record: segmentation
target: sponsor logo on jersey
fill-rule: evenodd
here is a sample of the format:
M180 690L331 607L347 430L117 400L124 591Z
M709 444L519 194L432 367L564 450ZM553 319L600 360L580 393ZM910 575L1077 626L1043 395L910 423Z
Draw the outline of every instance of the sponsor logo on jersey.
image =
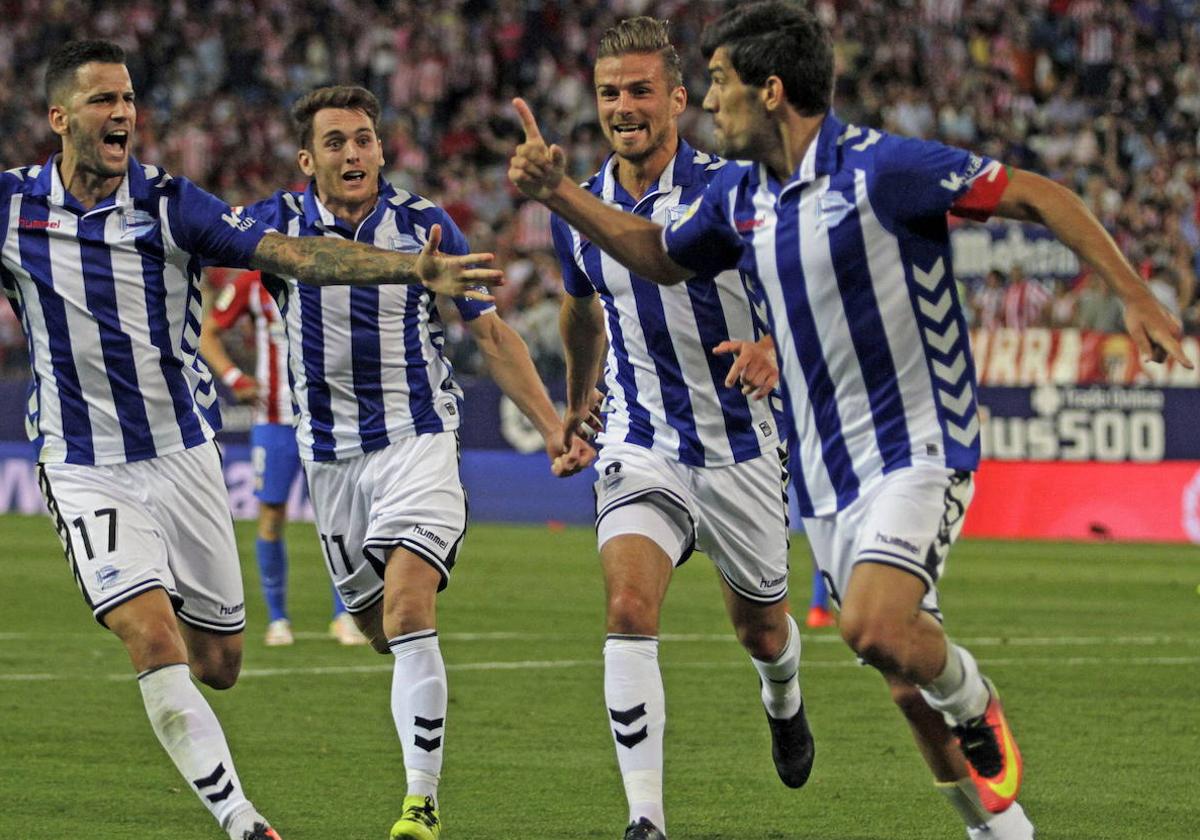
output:
M58 230L61 226L61 220L53 220L29 219L21 217L19 220L18 228L26 230Z
M229 213L223 214L221 218L232 227L240 232L245 232L249 230L256 224L256 220L251 217L240 217L240 207L236 211L232 209Z
M413 532L419 536L435 544L444 549L448 548L448 541L440 536L436 533L419 525L413 525Z
M875 538L876 542L903 549L915 555L920 554L920 548L916 545L900 537L877 532Z
M230 606L220 605L219 610L221 615L234 615L241 614L244 610L244 602L243 602Z

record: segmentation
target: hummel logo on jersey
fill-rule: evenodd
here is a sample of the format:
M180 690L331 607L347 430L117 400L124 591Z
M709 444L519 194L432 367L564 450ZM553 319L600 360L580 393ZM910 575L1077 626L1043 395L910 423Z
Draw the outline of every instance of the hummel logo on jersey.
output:
M413 532L422 537L436 544L444 549L448 547L448 541L435 533L418 525L413 525Z
M242 613L244 610L244 602L228 607L222 604L219 609L221 615L234 615Z
M236 211L232 210L228 213L222 214L221 218L228 224L240 232L245 232L251 229L257 221L250 217L241 218Z
M749 232L761 227L765 224L765 218L762 214L751 219L735 220L735 229L740 233L744 233Z
M51 220L29 219L21 217L18 225L19 229L30 230L55 230L61 227L61 220Z
M878 542L900 548L914 554L920 554L920 547L897 536L887 535L877 532L875 539Z

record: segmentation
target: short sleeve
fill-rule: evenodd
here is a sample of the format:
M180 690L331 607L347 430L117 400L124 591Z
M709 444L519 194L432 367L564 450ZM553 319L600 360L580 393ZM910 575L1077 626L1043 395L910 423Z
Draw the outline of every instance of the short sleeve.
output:
M589 298L597 292L596 288L576 260L573 235L570 228L562 218L556 214L551 216L551 233L556 254L560 263L565 291L573 297Z
M909 138L894 138L888 137L877 155L876 189L873 195L882 197L892 217L903 222L910 222L925 218L943 216L949 212L984 220L993 212L1007 183L1007 174L1001 165L987 157L936 142Z
M742 252L741 238L731 224L726 209L728 196L733 186L726 177L716 177L707 187L705 191L689 205L680 217L663 229L663 242L667 255L676 263L699 274L710 276L737 266Z
M248 310L251 293L259 277L259 272L247 271L240 274L220 291L211 311L213 321L222 329L228 329Z
M179 178L172 222L176 240L184 250L200 258L205 265L217 265L239 268L249 268L251 259L260 241L272 228L246 212L236 212L227 204L196 186L186 179Z

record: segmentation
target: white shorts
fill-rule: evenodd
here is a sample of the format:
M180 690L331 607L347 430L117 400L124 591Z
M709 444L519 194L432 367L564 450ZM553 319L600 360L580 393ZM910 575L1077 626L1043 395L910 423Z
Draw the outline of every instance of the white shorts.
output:
M683 563L695 547L709 556L732 591L750 601L774 604L787 596L788 566L788 534L786 514L786 468L782 455L765 455L741 463L718 467L691 467L643 447L621 443L604 446L595 465L599 477L595 484L597 533L600 546L619 533L638 533L658 542L677 566ZM677 530L686 536L686 541L660 540L661 528L639 527L639 517L629 507L651 505L671 518Z
M141 594L157 588L166 590L181 621L202 630L222 634L240 633L245 625L243 586L227 493L217 445L209 443L169 455L124 464L90 466L61 463L38 464L39 484L78 584L96 619L103 624L103 614Z
M961 531L974 488L972 474L931 465L916 465L888 474L872 485L844 510L828 516L805 518L803 522L816 562L826 579L832 596L839 605L855 565L864 562L890 565L911 573L923 581L927 591L920 607L940 619L936 584L942 574L949 549Z
M386 559L392 550L401 546L427 561L440 573L439 591L446 587L466 530L467 500L459 475L459 446L456 432L417 435L361 456L335 461L306 461L304 465L321 545L332 580L350 613L363 612L382 598Z

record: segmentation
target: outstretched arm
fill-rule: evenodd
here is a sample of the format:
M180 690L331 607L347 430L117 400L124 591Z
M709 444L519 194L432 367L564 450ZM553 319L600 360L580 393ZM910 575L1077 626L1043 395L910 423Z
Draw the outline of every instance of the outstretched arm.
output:
M467 322L490 374L501 390L535 426L542 437L555 474L560 476L573 474L589 465L596 453L584 442L582 446L564 447L561 422L531 359L527 346L518 333L495 313L490 311Z
M1124 303L1126 327L1144 360L1162 362L1170 357L1191 370L1193 366L1184 354L1180 342L1182 331L1178 320L1165 310L1138 276L1100 223L1074 193L1049 179L1028 171L1015 169L995 211L997 216L1043 224L1084 261L1092 266Z
M610 207L565 177L565 154L558 145L548 146L542 137L533 114L523 99L512 100L522 123L526 141L518 146L510 163L509 178L522 192L546 205L598 246L638 275L663 285L672 285L693 276L693 272L679 265L668 257L662 243L662 227L644 218Z
M262 238L251 260L251 267L276 275L296 277L301 282L317 285L344 284L364 285L421 283L434 292L457 297L490 300L491 296L477 287L499 285L502 279L502 271L474 266L493 262L494 254L447 255L436 252L441 240L441 225L433 225L424 248L417 254L397 253L333 237L290 237L272 231Z

